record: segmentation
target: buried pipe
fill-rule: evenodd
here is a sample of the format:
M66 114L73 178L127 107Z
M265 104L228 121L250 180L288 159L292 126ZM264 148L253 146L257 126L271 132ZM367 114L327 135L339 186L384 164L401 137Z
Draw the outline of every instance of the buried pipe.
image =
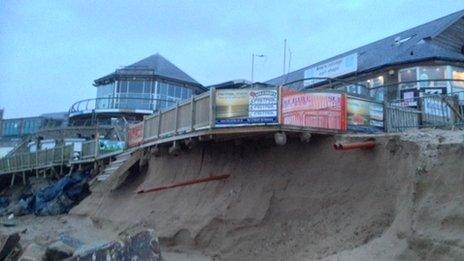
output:
M204 178L197 179L180 182L169 185L151 188L138 190L135 192L139 194L141 193L152 192L164 190L173 188L178 187L185 186L212 181L225 179L229 177L231 175L222 175L218 176L212 176Z
M369 140L361 142L345 143L335 143L333 146L335 150L344 150L363 149L371 149L375 147L375 141L373 140Z

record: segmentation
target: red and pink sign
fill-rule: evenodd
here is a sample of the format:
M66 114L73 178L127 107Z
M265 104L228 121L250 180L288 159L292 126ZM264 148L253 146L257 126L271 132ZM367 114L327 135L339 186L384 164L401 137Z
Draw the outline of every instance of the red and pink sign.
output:
M345 95L337 93L303 93L290 90L282 90L281 111L281 124L305 127L337 130L346 131L347 127L346 122L346 99Z
M142 122L137 124L129 126L128 133L128 146L131 147L139 145L143 142L143 137L144 123Z

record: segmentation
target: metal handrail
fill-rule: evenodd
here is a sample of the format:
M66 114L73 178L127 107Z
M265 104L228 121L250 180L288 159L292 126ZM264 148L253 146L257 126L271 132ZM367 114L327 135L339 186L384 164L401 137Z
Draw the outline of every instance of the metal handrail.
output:
M377 86L368 89L371 89L369 90L378 89L391 87L395 87L401 85L418 83L427 82L460 82L464 83L464 80L458 79L430 79L428 80L422 80L408 81L404 81L388 84Z
M282 84L282 86L289 85L300 82L302 82L310 80L321 80L321 82L320 82L306 86L304 86L298 90L303 91L309 89L311 85L316 85L317 87L312 87L316 89L321 88L324 84L325 86L324 82L328 81L330 88L334 88L333 84L337 84L338 83L348 85L352 85L359 86L364 88L368 87L364 85L359 83L353 82L346 80L337 78L323 77L308 77L310 78L305 78L289 82L286 82ZM320 86L317 86L319 84Z
M146 98L126 97L107 97L105 98L98 98L86 99L76 102L72 104L69 110L70 114L74 113L79 112L102 109L137 109L156 110L155 108L151 108L154 102L165 102L169 103L168 106L176 103L178 101L174 99Z

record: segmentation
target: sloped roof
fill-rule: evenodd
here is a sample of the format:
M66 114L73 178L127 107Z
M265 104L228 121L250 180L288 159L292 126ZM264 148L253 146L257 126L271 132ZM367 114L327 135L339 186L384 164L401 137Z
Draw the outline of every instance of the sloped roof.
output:
M309 68L320 65L345 56L356 53L358 54L358 62L357 73L365 72L391 65L423 60L435 58L464 61L464 55L441 47L433 43L432 39L456 22L460 19L464 17L464 9L444 17L435 20L369 44L333 57L303 68L285 75L269 80L266 83L277 85L303 79L305 71ZM397 39L404 40L399 44L394 44Z
M170 79L201 86L201 84L195 80L190 76L180 69L175 65L161 55L157 53L135 63L117 70L115 72L95 80L95 84L98 85L102 81L109 78L119 75L134 75L135 72L142 75L149 74L159 76Z

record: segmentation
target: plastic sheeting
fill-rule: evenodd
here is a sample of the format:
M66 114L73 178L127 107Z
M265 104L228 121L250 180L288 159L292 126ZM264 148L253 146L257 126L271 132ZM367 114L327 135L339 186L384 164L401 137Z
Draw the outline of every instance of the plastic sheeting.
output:
M75 172L65 176L56 182L40 190L34 195L24 200L27 206L27 210L37 215L56 215L66 213L76 204L90 193L87 182L88 172Z

